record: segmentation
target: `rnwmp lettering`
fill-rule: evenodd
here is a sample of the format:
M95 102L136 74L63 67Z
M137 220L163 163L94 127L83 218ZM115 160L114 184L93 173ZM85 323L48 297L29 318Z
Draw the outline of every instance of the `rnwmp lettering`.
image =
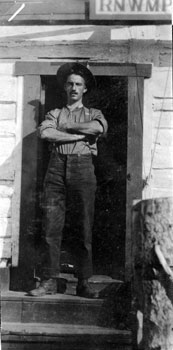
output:
M148 12L146 13L153 12L164 12L171 13L172 4L172 0L95 0L96 4L96 13L101 14L112 14L124 12L129 13L139 12L143 13Z

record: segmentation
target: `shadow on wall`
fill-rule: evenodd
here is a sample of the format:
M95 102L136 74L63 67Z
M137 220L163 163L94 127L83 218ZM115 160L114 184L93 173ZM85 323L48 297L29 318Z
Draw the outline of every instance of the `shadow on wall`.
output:
M37 152L35 155L35 150L33 146L38 142L37 132L36 131L24 137L22 148L22 172L21 187L20 222L19 245L19 262L18 267L11 267L10 289L15 290L26 290L34 285L34 267L35 267L37 258L36 253L40 241L41 221L39 218L38 198L39 194L37 190L37 166L35 163L37 160ZM0 168L1 173L7 174L12 164L16 164L16 162L19 158L18 155L20 151L20 144L14 149L14 150L9 158L4 162ZM6 251L6 244L4 240L4 246L2 249L2 255L4 258L8 257ZM11 230L11 223L12 217L7 227L6 228L6 238ZM10 207L8 214L6 214L9 219L12 216ZM37 212L37 218L35 217ZM15 232L11 233L15 235ZM11 258L9 262L11 264Z
M29 102L29 105L34 106L32 116L34 116L34 121L23 120L23 128L26 134L28 127L28 134L22 139L22 168L21 189L21 193L17 194L20 196L20 221L19 225L20 229L19 236L19 261L17 267L11 267L10 275L10 289L13 290L24 291L34 287L35 286L34 275L34 269L36 265L36 260L39 264L39 257L43 250L42 248L41 225L41 210L39 206L40 200L40 194L42 191L42 179L38 175L39 170L41 163L39 152L41 148L41 140L38 138L36 129L38 122L38 113L40 101L36 100ZM4 174L4 180L10 177L5 175L11 173L11 179L14 180L16 165L20 160L21 144L18 144L9 157L0 167L1 174ZM9 237L9 233L11 229L11 225L10 221L15 219L10 207L10 209L6 216L11 219L5 229L6 233L6 237ZM4 239L4 247L2 247L2 256L6 258L6 243ZM16 232L12 232L12 241L16 233ZM9 264L12 262L8 255ZM35 129L35 131L29 133L29 131ZM15 202L13 205L15 211Z

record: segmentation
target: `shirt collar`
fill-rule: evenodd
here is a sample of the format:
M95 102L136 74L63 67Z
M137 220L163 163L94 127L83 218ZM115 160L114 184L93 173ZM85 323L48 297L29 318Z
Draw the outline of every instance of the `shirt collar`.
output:
M81 104L77 106L74 108L73 107L73 106L66 105L66 108L70 111L72 111L80 109L84 106L83 105L81 102Z

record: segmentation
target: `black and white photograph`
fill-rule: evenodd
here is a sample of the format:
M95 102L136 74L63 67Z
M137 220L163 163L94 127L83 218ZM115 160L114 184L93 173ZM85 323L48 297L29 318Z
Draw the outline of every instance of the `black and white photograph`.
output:
M1 317L0 350L173 350L173 105L172 82L172 22L173 4L171 0L0 0L0 313Z

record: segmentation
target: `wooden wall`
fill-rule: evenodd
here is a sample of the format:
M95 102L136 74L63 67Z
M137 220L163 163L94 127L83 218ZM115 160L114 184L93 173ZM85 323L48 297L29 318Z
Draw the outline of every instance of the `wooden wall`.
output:
M143 198L161 197L173 195L173 114L171 80L172 82L171 61L172 48L171 39L171 27L166 25L140 26L78 26L57 26L1 27L0 36L0 117L0 244L0 258L11 259L11 250L18 252L18 233L19 229L21 156L22 106L22 78L13 76L13 65L16 60L44 61L48 60L55 61L65 59L81 59L104 62L129 63L152 63L153 67L151 79L145 79L143 134L143 178L146 183L143 193Z
M171 66L163 67L157 67L153 66L152 77L151 79L145 82L144 105L144 124L143 147L143 177L147 179L148 184L144 189L143 194L143 198L146 199L154 197L168 197L173 196L173 111L172 88L172 73Z
M19 78L12 76L14 63L5 63L0 66L0 82L1 80L0 89L0 256L1 258L0 267L5 267L7 263L11 263L12 250L15 246L16 255L18 251L19 216L20 206L20 188L21 166L21 134L22 124L21 115L22 83L21 78Z

